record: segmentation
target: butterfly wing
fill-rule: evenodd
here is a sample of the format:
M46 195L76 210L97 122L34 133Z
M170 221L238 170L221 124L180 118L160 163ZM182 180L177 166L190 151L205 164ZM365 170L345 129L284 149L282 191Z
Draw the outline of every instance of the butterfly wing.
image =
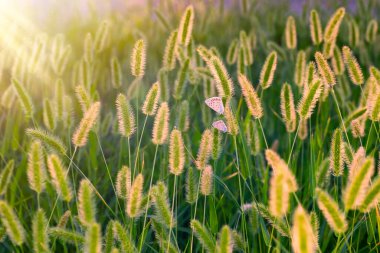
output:
M210 107L213 110L219 114L223 114L224 112L224 108L222 99L219 97L212 97L205 100L206 105Z
M228 131L227 127L223 120L219 120L214 122L213 121L212 126L215 128L224 133Z

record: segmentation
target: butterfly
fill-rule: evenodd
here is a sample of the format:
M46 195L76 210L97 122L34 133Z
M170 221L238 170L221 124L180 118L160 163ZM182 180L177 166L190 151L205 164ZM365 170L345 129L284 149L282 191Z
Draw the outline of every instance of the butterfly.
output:
M226 125L223 120L219 120L214 122L213 121L212 126L215 128L224 133L228 131L228 129Z
M206 105L219 114L223 114L224 112L224 108L222 99L219 97L212 97L205 100Z

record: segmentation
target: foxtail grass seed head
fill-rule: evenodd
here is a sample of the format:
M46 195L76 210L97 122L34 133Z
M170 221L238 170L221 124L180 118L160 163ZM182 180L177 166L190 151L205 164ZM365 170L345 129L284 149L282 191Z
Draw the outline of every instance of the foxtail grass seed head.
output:
M350 165L349 166L349 173L348 178L351 182L356 175L358 170L362 165L364 162L366 157L366 153L364 147L359 147L357 151L353 154L353 157Z
M310 61L307 66L306 68L305 75L305 82L304 87L308 87L307 88L313 83L314 79L318 78L318 76L316 70L316 66L314 61Z
M131 171L127 166L123 166L119 171L117 175L116 184L116 192L118 196L119 197L123 199L127 199L129 195L131 187Z
M179 45L188 46L189 43L191 38L194 20L194 9L192 5L191 5L186 8L186 9L181 19L178 30L178 37L177 42Z
M281 218L288 212L289 206L289 188L287 183L286 182L286 178L284 174L282 173L274 173L271 178L270 182L269 203L269 210L272 215L277 218Z
M118 125L119 133L123 136L128 138L134 133L136 129L135 124L135 119L133 111L125 95L121 94L120 93L117 97L116 102L117 115L118 121Z
M125 229L122 224L118 221L113 221L113 227L114 233L113 233L116 240L119 244L122 252L137 252L137 250L132 239L130 235L130 232Z
M211 194L212 193L213 181L213 170L211 166L209 165L207 165L202 171L200 182L200 193L205 196L207 196Z
M356 170L352 178L349 178L349 181L345 189L343 194L343 198L345 206L345 210L356 209L359 207L365 197L365 195L369 186L370 181L375 169L374 166L374 158L366 158L360 165Z
M217 85L216 86L220 97L224 97L229 98L233 96L234 92L233 82L232 81L222 61L216 56L211 56L211 57L207 62L209 68L215 80Z
M133 49L131 59L131 71L132 75L139 78L143 77L145 73L146 53L146 46L144 40L141 39L137 41L136 42Z
M181 174L183 171L185 163L185 153L183 140L182 136L181 131L175 129L171 132L170 136L169 153L169 165L170 173L171 173L177 176Z
M177 122L178 129L182 132L187 132L189 129L190 124L189 115L189 110L190 110L189 106L189 102L186 100L182 101L182 102L180 106L180 110L178 115Z
M35 129L30 128L26 129L26 134L32 138L34 140L40 141L43 144L49 149L63 155L66 153L66 147L63 143L62 140L48 132L41 129Z
M177 40L178 32L176 31L172 31L169 36L166 43L163 60L163 64L164 69L168 70L172 70L175 68L176 64L176 60L177 44Z
M196 171L193 167L189 167L187 170L186 183L186 201L191 204L193 204L197 201L198 181Z
M75 94L80 105L82 109L82 112L85 113L89 108L91 104L92 100L91 96L88 92L86 88L82 85L79 85L75 87Z
M139 216L141 212L143 192L143 188L144 178L142 174L140 172L134 180L130 190L129 196L127 200L127 204L126 211L129 217L134 218L135 218Z
M312 114L317 102L318 101L322 91L322 82L318 79L316 79L313 83L308 89L304 91L303 95L298 105L297 110L297 111L299 115L302 120L306 120L311 117Z
M152 199L154 203L155 211L155 216L156 220L167 228L173 228L176 224L176 219L172 213L170 207L170 205L168 199L168 193L166 185L161 181L159 181L152 189L151 191L152 195Z
M174 88L174 92L173 97L177 100L183 99L182 98L183 94L186 88L187 80L189 79L190 67L190 59L186 59L183 63L179 71L177 72L177 76L175 82Z
M212 138L213 138L211 130L207 129L203 132L202 136L198 151L197 158L195 162L196 166L199 170L203 170L207 164L211 154L212 146Z
M93 81L93 64L88 62L83 59L82 59L79 64L79 84L87 88L88 89L90 89L90 87Z
M56 117L58 121L62 121L63 120L64 112L64 95L65 97L64 90L64 84L62 79L57 79L55 83L55 87L54 110L55 114L56 112Z
M284 83L284 84L281 90L280 101L281 99L280 105L282 118L285 123L287 131L288 132L294 132L296 128L297 119L296 118L296 114L295 110L293 93L291 87L288 83Z
M162 102L160 106L155 117L155 118L152 135L152 142L157 145L161 145L165 143L166 143L168 137L169 125L169 119L170 113L168 105L166 102Z
M160 97L160 86L158 82L157 82L155 83L154 83L148 92L148 94L147 94L142 108L142 112L146 115L152 116L153 115L156 113L158 101Z
M243 51L244 57L244 65L247 66L252 65L253 63L253 56L252 51L251 44L247 35L245 31L240 31L239 37L240 39L240 46Z
M226 61L229 65L236 63L238 55L239 47L239 43L238 39L233 39L230 44L227 52Z
M157 77L160 88L160 101L164 102L169 100L169 95L170 93L169 88L169 84L168 71L162 68L158 72Z
M324 40L326 41L330 41L335 40L338 34L341 23L345 15L345 8L341 7L332 15L327 24L325 28L324 35Z
M237 123L236 115L233 113L231 108L230 105L226 105L225 110L225 116L227 125L228 133L234 136L238 135L239 131L238 121Z
M45 188L46 176L45 157L44 159L43 149L42 145L40 141L34 141L31 145L28 154L28 160L27 173L29 185L30 188L36 192L39 193L43 192Z
M215 244L215 240L210 232L202 223L197 220L193 219L190 223L190 226L195 235L200 242L203 247L209 252L215 252L216 249Z
M273 216L265 205L261 203L256 203L258 204L253 204L252 206L258 213L261 216L270 223L277 232L283 236L289 237L290 239L290 232L287 224L281 219L279 219Z
M34 105L30 96L24 85L21 84L21 82L14 78L12 78L12 84L15 92L19 100L21 106L27 118L33 117L34 111Z
M0 200L0 216L2 225L6 228L6 232L11 241L16 245L21 245L24 243L25 239L25 231L14 211L12 207L6 202L4 200Z
M301 119L299 123L300 124L298 134L298 136L302 141L306 139L308 135L308 121L306 120Z
M262 117L263 115L263 110L260 99L259 98L253 86L250 82L245 75L240 74L238 75L238 79L241 89L242 89L242 93L246 102L248 108L252 116L253 116L258 119Z
M43 121L46 128L52 131L55 129L56 125L56 116L55 118L53 107L51 101L47 99L44 99L43 108Z
M47 39L46 34L41 34L36 37L32 47L31 54L29 60L29 71L34 74L38 69L40 66L41 62L44 57L46 44Z
M79 219L82 224L86 226L90 225L94 222L96 221L96 204L94 200L94 195L91 183L86 179L82 179L84 180L81 180L79 189L78 194L78 213Z
M197 51L199 55L203 60L203 61L207 63L211 58L212 58L213 54L210 50L203 45L199 45L197 48Z
M100 112L100 102L94 102L90 107L84 114L82 119L78 127L74 133L72 139L73 144L77 147L82 147L86 145L89 133L91 129L92 129L96 122Z
M53 186L58 194L59 198L60 198L65 201L68 202L72 199L72 193L71 186L68 175L68 170L63 165L60 159L57 155L53 154L50 154L47 161L50 176L51 176Z
M285 32L285 37L286 45L288 49L295 49L297 46L297 37L296 24L295 20L293 16L290 16L287 18Z
M318 45L323 41L323 37L321 23L319 15L317 11L318 10L313 9L310 14L309 20L310 24L310 30L312 42L314 45Z
M330 156L330 169L331 173L335 176L341 176L343 172L345 152L343 139L342 134L342 130L338 128L334 131L331 143Z
M365 38L368 43L374 43L376 40L378 29L378 23L376 19L372 19L368 24L366 30Z
M380 121L380 92L379 92L375 95L373 95L373 97L368 99L367 108L368 115L370 119L374 122L376 122Z
M335 47L334 50L332 60L331 59L333 69L335 74L338 75L342 75L344 72L345 68L342 54L339 48L340 47Z
M73 231L68 230L63 228L57 227L51 227L49 230L49 235L50 237L59 239L61 242L71 244L71 245L82 244L86 241L85 240L84 236L80 233Z
M357 85L360 85L364 83L364 79L362 71L360 66L358 63L356 58L353 54L349 47L345 46L342 49L344 62L345 62L350 78L353 83Z
M14 167L14 160L10 160L5 166L0 175L0 196L3 195L7 192L8 187L13 175Z
M248 144L250 144L251 152L253 155L257 155L261 150L261 142L260 138L261 136L259 132L259 127L257 122L255 121L250 121L245 127L245 131L247 139Z
M330 59L333 55L334 50L336 47L336 40L331 40L333 41L325 41L323 44L323 50L322 48L323 55L326 59Z
M217 243L217 252L220 253L231 253L233 252L234 244L234 240L233 236L232 231L228 225L224 225L220 231L219 234L219 239Z
M288 187L288 192L293 192L297 191L298 187L295 176L293 174L290 170L287 164L276 152L271 149L267 149L265 152L265 157L268 163L272 168L274 172L274 174L281 174L285 176L286 178L286 183Z
M359 207L362 212L369 212L369 211L377 206L379 202L380 198L380 177L378 176L377 176L365 194L363 198L363 200Z
M324 56L320 52L316 52L315 54L315 58L318 68L318 72L321 77L323 81L323 84L328 87L334 86L336 83L336 79L334 74Z
M302 207L303 206L299 205L296 210L293 216L293 226L291 230L292 246L294 253L309 253L316 252L316 246L315 237L313 229L311 222L310 217Z
M379 85L380 87L380 70L377 68L373 66L370 67L370 72L371 76L372 76L376 79L378 87Z
M319 231L320 225L318 216L316 212L315 211L311 211L310 216L310 221L312 228L314 236L315 247L318 248L319 248L319 243L318 245L319 237Z
M348 21L348 31L349 45L354 48L357 47L358 43L360 39L360 36L359 27L355 20L354 19L350 19L352 20Z
M263 66L261 70L260 77L260 84L264 90L270 87L273 81L275 70L276 72L277 62L277 53L276 51L272 51L267 57Z
M84 249L84 253L101 253L102 251L102 244L101 227L98 223L93 223L88 226L88 227L86 231L85 238Z
M222 135L218 129L214 128L213 130L212 145L212 155L211 155L213 160L218 160L218 159L220 156L222 149L221 143L222 139Z
M111 25L109 21L105 20L100 25L96 33L93 46L96 53L98 53L102 52L105 48L108 40L109 40L110 28Z
M72 211L68 210L60 217L58 224L57 223L57 227L61 228L65 228L69 219L71 216L71 212Z
M239 74L246 75L247 73L247 69L244 63L245 61L244 48L240 46L239 47L238 51L237 68L237 73Z
M357 118L359 119L352 120L350 125L351 127L351 131L354 138L358 138L366 136L365 135L365 120L368 118L361 116L363 117Z
M319 188L316 189L317 198L317 202L318 206L326 220L328 224L332 229L334 232L339 234L344 233L347 229L347 225L346 218L343 212L341 212L338 205L327 192Z
M38 209L38 210L34 216L32 224L33 240L33 246L34 252L49 252L49 237L47 231L48 225L48 221L46 217L46 215L43 209Z
M111 71L112 83L113 87L117 89L121 87L122 85L123 80L122 77L122 73L120 64L118 58L114 57L112 57L110 63L111 67Z
M297 58L295 67L294 82L300 87L302 87L304 83L305 76L306 60L306 55L304 51L303 50L299 50L297 54Z

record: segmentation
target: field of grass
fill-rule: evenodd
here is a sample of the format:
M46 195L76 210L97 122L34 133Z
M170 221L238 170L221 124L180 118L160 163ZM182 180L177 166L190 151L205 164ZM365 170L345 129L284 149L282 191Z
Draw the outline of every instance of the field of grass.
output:
M69 14L62 29L55 29L57 22L53 12L45 15L53 21L40 28L14 12L3 9L0 20L0 252L221 252L380 252L380 246L380 123L380 38L378 29L380 2L375 0L358 0L353 7L344 1L329 1L323 5L305 5L296 12L287 1L152 1L125 9L111 8L101 14L90 8L86 18Z

